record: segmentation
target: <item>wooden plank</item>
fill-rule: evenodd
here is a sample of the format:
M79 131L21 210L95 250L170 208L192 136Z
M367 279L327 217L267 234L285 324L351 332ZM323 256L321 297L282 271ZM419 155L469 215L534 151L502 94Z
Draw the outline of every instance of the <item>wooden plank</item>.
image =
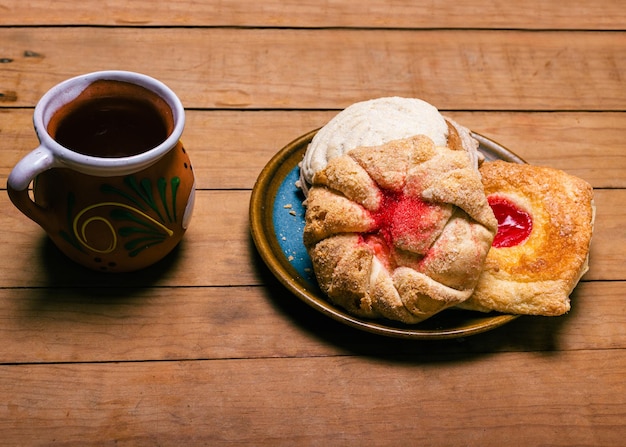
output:
M71 261L61 254L45 235L38 225L30 221L12 206L6 194L0 195L0 202L8 211L0 216L0 222L11 230L0 234L1 253L0 268L0 287L34 286L39 287L78 286L118 286L127 287L168 286L253 285L262 283L256 265L258 260L252 248L248 222L249 191L199 191L196 197L196 205L190 226L180 245L161 262L147 269L131 274L110 275L89 271Z
M0 289L0 364L136 361L249 358L304 357L364 354L381 356L437 353L481 355L479 353L534 351L539 352L626 349L626 315L616 312L623 300L624 282L583 282L572 295L572 311L562 318L522 317L507 325L490 332L462 339L438 342L405 340L377 336L343 325L317 312L275 283L262 287L154 288Z
M539 29L624 29L626 15L620 2L613 0L599 0L593 3L580 0L566 2L534 0L521 3L478 0L460 2L449 0L426 2L371 0L361 2L357 9L350 0L341 0L330 2L268 0L261 3L244 0L233 0L218 2L201 2L185 0L163 3L155 3L147 0L128 3L120 0L75 2L68 0L56 1L53 8L44 0L24 2L13 0L3 2L4 13L0 15L0 25L86 25L133 26L242 26L265 27L360 27L411 28L516 28Z
M288 315L283 315L280 307L293 308L289 303L272 303L286 297L272 297L269 291L261 287L213 288L148 288L127 289L0 289L0 296L4 299L0 304L0 334L6 337L0 349L0 363L79 362L245 358L280 357L302 355L323 355L336 354L342 351L318 340L293 323Z
M0 204L7 211L0 215L0 227L7 229L0 233L0 287L118 286L122 287L155 286L220 286L257 285L263 283L267 274L253 244L249 233L248 210L250 191L198 191L196 206L190 227L181 244L173 253L160 263L145 270L129 275L111 275L88 271L68 260L51 244L41 229L12 206L6 195L0 195ZM590 271L585 275L585 280L625 280L626 266L623 255L626 250L626 235L623 230L623 223L626 218L626 190L596 190L595 195L597 210L596 222L590 257Z
M626 140L626 112L591 113L587 112L564 112L554 113L532 112L443 112L468 127L504 145L530 163L558 168L589 181L596 188L626 188L626 152L623 145ZM187 124L182 138L191 155L199 189L251 189L258 175L272 156L288 143L303 134L322 126L335 115L337 111L205 111L189 110L187 114ZM25 154L36 147L37 141L32 125L32 109L0 109L0 187L4 188L10 170Z
M146 72L170 84L188 108L305 109L341 109L354 102L371 97L394 95L421 97L442 109L457 110L577 110L623 111L626 101L626 91L621 84L626 72L626 35L621 32L528 32L513 30L484 31L476 30L362 30L338 29L296 30L292 29L170 28L165 29L107 28L0 28L0 41L4 42L1 58L4 62L0 77L2 106L32 107L43 93L54 84L73 75L109 68ZM83 51L89 47L89 58Z
M0 429L5 443L39 445L58 443L89 445L315 445L404 445L408 440L414 445L463 445L500 446L511 440L522 445L587 445L620 446L626 434L626 397L623 378L626 361L625 350L557 352L547 355L528 353L489 355L440 355L435 353L402 356L338 357L176 362L157 362L0 366L0 391L5 403L0 409Z
M449 115L466 126L498 142L517 154L531 164L554 167L585 179L595 188L626 188L626 114L618 113L525 113L453 112Z
M594 233L591 245L590 256L590 270L584 277L589 280L596 279L611 279L616 274L620 277L619 270L626 272L626 259L623 254L626 253L626 241L622 223L626 218L626 195L624 190L600 190L594 192L594 199L597 211L596 215Z

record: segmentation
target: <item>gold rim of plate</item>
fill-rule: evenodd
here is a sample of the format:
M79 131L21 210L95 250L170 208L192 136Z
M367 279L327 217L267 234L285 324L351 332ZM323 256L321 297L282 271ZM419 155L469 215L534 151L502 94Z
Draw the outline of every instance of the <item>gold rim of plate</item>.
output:
M252 238L261 257L274 276L295 296L316 310L339 322L360 330L389 337L426 340L459 338L486 332L502 326L516 319L518 315L491 313L486 314L478 312L455 309L447 309L421 323L409 325L386 320L371 320L352 316L341 308L330 303L321 292L311 285L291 264L281 249L274 229L273 216L274 203L277 192L285 178L301 161L308 145L319 129L307 133L292 141L274 155L261 172L252 191L249 212ZM515 163L526 163L523 159L498 143L473 131L472 136L480 143L479 149L485 156L486 160L502 160Z

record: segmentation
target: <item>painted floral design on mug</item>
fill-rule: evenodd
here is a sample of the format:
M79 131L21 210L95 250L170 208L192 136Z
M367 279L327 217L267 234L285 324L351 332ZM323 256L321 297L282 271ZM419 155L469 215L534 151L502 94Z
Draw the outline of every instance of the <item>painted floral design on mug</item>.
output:
M162 176L157 179L157 197L161 200L156 200L151 179L145 178L140 181L133 174L124 179L129 191L121 190L107 183L100 186L103 194L113 194L133 203L133 205L117 201L95 203L77 212L72 219L75 200L74 193L68 193L68 225L70 232L61 229L60 236L80 251L88 250L105 255L116 250L121 242L130 257L134 257L149 247L163 242L174 235L174 231L167 226L178 221L176 206L177 194L181 179L177 176L171 178L169 182ZM90 242L88 229L91 224L102 224L110 231L109 238L101 236ZM149 208L159 216L157 220L146 213ZM126 225L116 229L113 222L122 222Z

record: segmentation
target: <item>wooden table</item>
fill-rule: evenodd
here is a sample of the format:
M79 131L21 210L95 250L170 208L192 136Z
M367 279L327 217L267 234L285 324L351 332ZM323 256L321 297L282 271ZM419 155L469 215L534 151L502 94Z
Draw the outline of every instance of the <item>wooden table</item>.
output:
M227 1L223 2L37 1L0 0L0 174L4 182L13 165L38 144L30 123L34 106L46 89L71 76L103 69L124 69L150 74L173 87L189 112L184 140L194 163L198 186L195 214L183 244L162 263L136 274L113 276L88 272L62 257L37 226L18 212L3 193L0 200L0 431L3 445L485 445L619 446L626 440L626 227L626 9L620 0L495 2L485 0L420 2L404 1ZM392 339L355 330L325 317L295 298L272 277L256 252L249 233L248 206L253 183L268 160L289 141L321 125L352 102L387 95L422 97L459 122L501 143L531 163L559 168L588 180L595 188L597 216L589 271L572 295L573 311L559 318L522 317L496 330L463 339L432 342Z

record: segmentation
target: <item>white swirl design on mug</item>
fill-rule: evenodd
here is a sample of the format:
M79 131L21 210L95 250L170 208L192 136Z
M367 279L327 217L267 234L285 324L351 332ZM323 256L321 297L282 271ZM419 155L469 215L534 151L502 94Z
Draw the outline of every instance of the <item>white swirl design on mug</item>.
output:
M73 223L73 232L79 242L88 249L94 252L104 254L110 253L117 248L118 240L117 234L112 223L107 218L100 216L95 216L88 219L79 226L79 222L85 213L94 209L107 206L123 208L131 211L139 215L165 232L170 238L174 232L153 218L138 209L122 203L116 202L103 202L86 207L75 216ZM96 221L103 222L111 232L112 240L107 248L101 249L91 246L87 240L86 232L89 225Z

